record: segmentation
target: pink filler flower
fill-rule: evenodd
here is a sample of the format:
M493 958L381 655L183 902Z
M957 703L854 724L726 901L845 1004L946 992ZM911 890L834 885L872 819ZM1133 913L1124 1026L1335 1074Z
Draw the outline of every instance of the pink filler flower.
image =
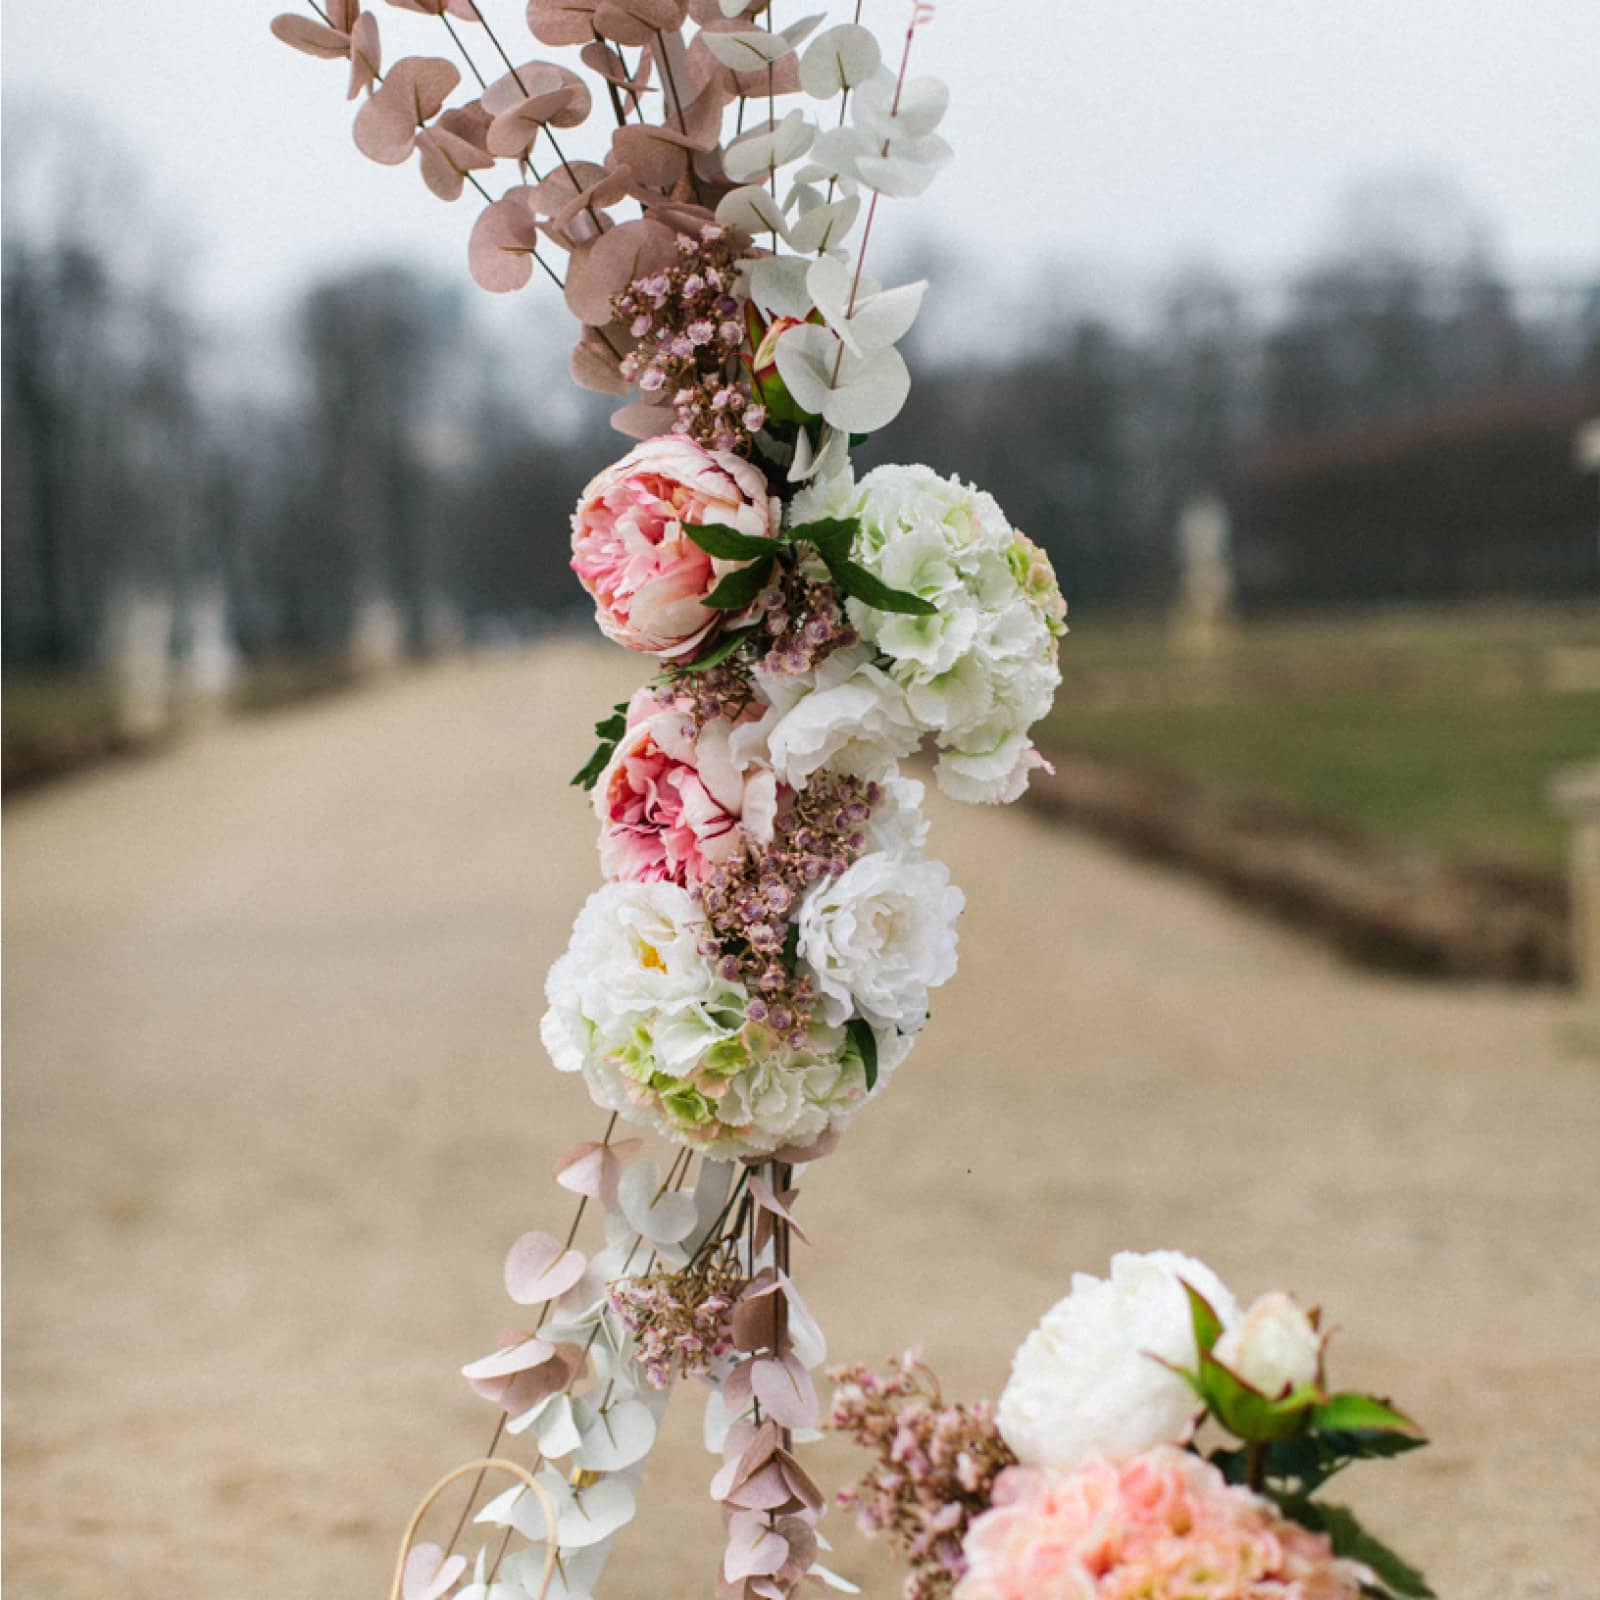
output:
M699 882L744 849L746 838L765 845L773 836L778 796L776 776L766 765L742 766L733 753L732 740L737 724L728 718L714 718L697 731L691 714L676 704L662 705L655 690L647 686L634 695L627 714L628 728L595 788L594 807L601 824L599 847L602 869L612 880L669 881L685 886Z
M955 1590L954 1600L1358 1600L1366 1569L1333 1556L1329 1539L1281 1519L1272 1506L1246 1489L1228 1485L1216 1468L1190 1453L1163 1446L1116 1465L1097 1459L1066 1475L1019 1467L1008 1469L996 1482L992 1508L974 1522L964 1543L969 1569Z
M616 643L670 659L690 656L714 633L723 616L703 603L723 576L746 563L710 557L683 532L687 525L720 524L752 536L774 537L781 525L781 507L760 469L735 454L710 450L680 435L662 435L645 441L596 477L584 490L573 518L571 566L595 602L599 626Z

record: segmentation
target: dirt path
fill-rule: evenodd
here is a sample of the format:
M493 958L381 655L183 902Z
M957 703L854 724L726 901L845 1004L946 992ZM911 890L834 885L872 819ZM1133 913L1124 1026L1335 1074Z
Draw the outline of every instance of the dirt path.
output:
M14 1599L378 1596L397 1529L419 1488L485 1442L491 1417L453 1375L506 1321L499 1258L515 1234L565 1215L546 1176L555 1154L598 1122L578 1086L546 1069L536 1037L542 975L596 874L586 813L564 778L587 753L581 733L636 677L621 653L555 644L526 657L438 670L375 693L229 729L168 759L92 776L8 808L5 844L5 1578ZM919 1337L953 1393L994 1391L1014 1345L1076 1269L1101 1270L1111 1249L1175 1244L1207 1258L1245 1295L1280 1283L1322 1300L1339 1326L1335 1375L1390 1390L1433 1426L1436 1448L1357 1482L1354 1498L1430 1568L1449 1600L1595 1600L1600 1539L1600 1248L1594 1170L1600 1151L1600 1060L1569 1045L1576 1013L1559 997L1407 984L1354 975L1197 888L1027 818L936 804L933 845L968 892L961 972L895 1089L807 1185L803 1213L817 1245L800 1267L840 1358L872 1358ZM709 1595L713 1528L694 1408L680 1403L651 1476L649 1515L613 1569L615 1600ZM891 1569L840 1524L838 1562L888 1600Z

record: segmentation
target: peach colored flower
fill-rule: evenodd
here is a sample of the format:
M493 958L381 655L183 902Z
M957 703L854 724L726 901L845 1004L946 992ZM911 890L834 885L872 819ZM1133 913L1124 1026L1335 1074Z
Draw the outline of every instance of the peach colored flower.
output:
M691 715L673 702L663 706L648 687L636 694L628 712L628 729L595 788L594 807L601 824L599 847L603 871L614 880L694 884L744 849L747 841L765 844L772 840L778 794L777 781L769 766L742 767L729 751L734 721L716 718L697 730Z
M572 567L596 604L597 620L606 635L624 646L671 659L689 657L717 630L723 615L703 603L722 577L745 563L712 558L683 531L687 525L720 524L757 537L775 536L781 524L781 507L760 470L735 454L710 450L680 435L663 435L645 441L595 478L583 492L572 522Z
M1358 1600L1366 1569L1333 1556L1329 1540L1282 1519L1271 1505L1246 1489L1228 1485L1216 1468L1190 1453L1165 1445L1117 1465L1096 1459L1067 1474L1020 1467L1007 1470L996 1483L991 1509L973 1523L963 1546L969 1569L954 1592L954 1600Z

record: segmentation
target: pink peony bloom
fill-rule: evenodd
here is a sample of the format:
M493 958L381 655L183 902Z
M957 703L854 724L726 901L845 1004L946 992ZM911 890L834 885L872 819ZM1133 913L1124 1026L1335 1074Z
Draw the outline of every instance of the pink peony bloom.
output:
M969 1569L955 1590L954 1600L1358 1600L1367 1569L1333 1556L1329 1540L1282 1519L1272 1506L1246 1489L1228 1485L1216 1469L1193 1454L1165 1445L1115 1466L1098 1458L1067 1474L1017 1467L1004 1472L995 1485L992 1508L974 1522L964 1544Z
M727 718L712 719L697 731L692 715L675 704L662 706L649 687L636 694L628 712L628 729L594 791L595 810L601 824L599 847L603 871L613 880L668 881L685 886L699 882L744 850L748 840L765 845L773 836L778 794L776 775L766 766L741 767L729 747L736 724Z
M723 615L703 603L724 575L746 563L711 558L684 533L685 525L720 524L757 537L774 537L780 528L781 508L760 470L735 454L710 450L679 434L649 438L595 478L585 489L573 518L572 568L596 603L598 623L608 636L624 646L668 658L690 657L717 629Z

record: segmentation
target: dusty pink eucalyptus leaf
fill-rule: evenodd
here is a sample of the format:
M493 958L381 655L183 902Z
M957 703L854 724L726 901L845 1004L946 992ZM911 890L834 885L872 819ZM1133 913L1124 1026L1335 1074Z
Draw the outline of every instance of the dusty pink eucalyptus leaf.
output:
M676 417L675 410L666 404L654 405L641 401L635 401L614 411L610 418L610 425L617 432L635 440L648 439L671 431Z
M522 1417L551 1396L564 1390L584 1368L584 1356L582 1346L559 1345L555 1355L537 1367L526 1369L504 1379L468 1380L476 1392L499 1405L513 1419Z
M572 313L591 326L605 326L613 319L612 299L636 279L671 265L677 258L676 233L658 222L640 219L622 224L573 254L566 287L566 301Z
M777 1303L769 1289L751 1293L748 1289L735 1306L732 1317L732 1330L735 1347L742 1352L752 1354L758 1351L776 1349L778 1328Z
M541 43L553 46L583 44L593 39L596 0L529 0L526 16L528 29Z
M620 396L631 392L632 385L621 376L619 356L600 337L601 330L586 329L573 349L569 362L569 373L579 386L596 393ZM620 330L620 324L613 324L613 334Z
M402 1579L402 1600L442 1600L466 1570L469 1562L464 1555L456 1554L445 1560L442 1547L432 1543L419 1543L412 1547L405 1562Z
M612 1144L588 1142L573 1146L558 1159L555 1170L555 1181L570 1192L596 1199L606 1211L615 1210L617 1202L617 1182L627 1164L642 1147L642 1139L628 1139Z
M767 98L770 86L772 95L780 98L800 90L800 57L793 53L781 55L770 69L766 66L743 70L726 64L710 41L712 37L745 31L750 26L744 19L729 19L707 24L688 47L687 62L691 79L702 86L714 84L726 103L742 96L762 101Z
M792 1429L815 1427L818 1416L817 1396L810 1375L795 1355L790 1353L781 1358L759 1357L750 1363L752 1391L766 1412L783 1426Z
M476 145L457 135L436 126L422 130L417 137L421 171L424 181L432 192L448 202L458 199L464 190L466 172L493 166L493 158Z
M475 283L489 292L504 293L524 288L532 275L534 254L541 237L526 188L510 190L505 197L485 208L474 225L469 241L469 268Z
M757 1511L773 1511L791 1504L792 1496L781 1467L776 1461L770 1461L731 1490L722 1499L723 1504L739 1509Z
M405 162L415 146L417 130L440 112L446 99L461 80L455 64L441 58L406 57L393 66L379 89L369 98L358 113L354 125L355 142L364 155L382 164L396 165Z
M815 1140L807 1144L788 1145L774 1152L766 1159L789 1165L803 1165L823 1158L833 1152L841 1141L842 1133L836 1129L830 1129Z
M791 1497L810 1513L821 1513L825 1498L821 1490L800 1465L791 1453L781 1450L775 1459L782 1473Z
M756 1513L740 1513L731 1518L728 1527L728 1544L724 1555L723 1576L728 1583L738 1583L749 1577L770 1576L781 1570L789 1556L789 1545L768 1524L766 1518Z
M785 1565L775 1577L782 1582L794 1584L809 1573L816 1559L819 1543L815 1529L801 1516L785 1516L774 1520L774 1529L789 1545L790 1553Z
M470 0L387 0L388 4L402 10L436 16L448 14L464 21L477 21L482 20Z
M523 1305L541 1304L558 1298L574 1286L583 1275L587 1262L583 1252L565 1248L555 1237L540 1230L531 1230L516 1241L507 1254L504 1274L507 1291L513 1301Z
M599 0L594 12L594 29L613 43L629 47L643 46L652 43L658 33L673 33L682 27L687 15L687 0Z
M557 1353L557 1345L534 1334L519 1334L506 1341L490 1355L467 1364L460 1369L469 1381L502 1378L543 1365Z
M354 99L362 92L370 90L378 80L382 64L381 42L376 17L371 13L363 13L355 19L350 38L351 70L347 98Z
M292 14L282 14L272 19L270 29L274 36L284 43L301 52L324 59L334 59L346 56L350 53L350 35L309 18Z
M781 1196L775 1195L771 1187L764 1179L752 1174L748 1181L748 1190L760 1210L786 1222L797 1236L809 1245L811 1242L793 1216L790 1208L798 1196L798 1189L787 1189Z
M663 127L652 124L630 124L614 131L611 148L617 162L631 170L641 182L663 192L668 191L687 175L692 152L703 147L674 127Z
M330 0L325 9L329 21L334 28L346 34L351 33L358 17L361 13L361 0Z
M570 248L597 237L598 233L612 224L604 211L626 197L632 186L632 174L623 168L605 175L593 185L570 198L550 216L547 227L551 237Z
M580 52L580 59L597 77L634 97L655 91L650 81L654 58L648 54L641 55L637 72L631 73L620 52L601 40L591 40Z

